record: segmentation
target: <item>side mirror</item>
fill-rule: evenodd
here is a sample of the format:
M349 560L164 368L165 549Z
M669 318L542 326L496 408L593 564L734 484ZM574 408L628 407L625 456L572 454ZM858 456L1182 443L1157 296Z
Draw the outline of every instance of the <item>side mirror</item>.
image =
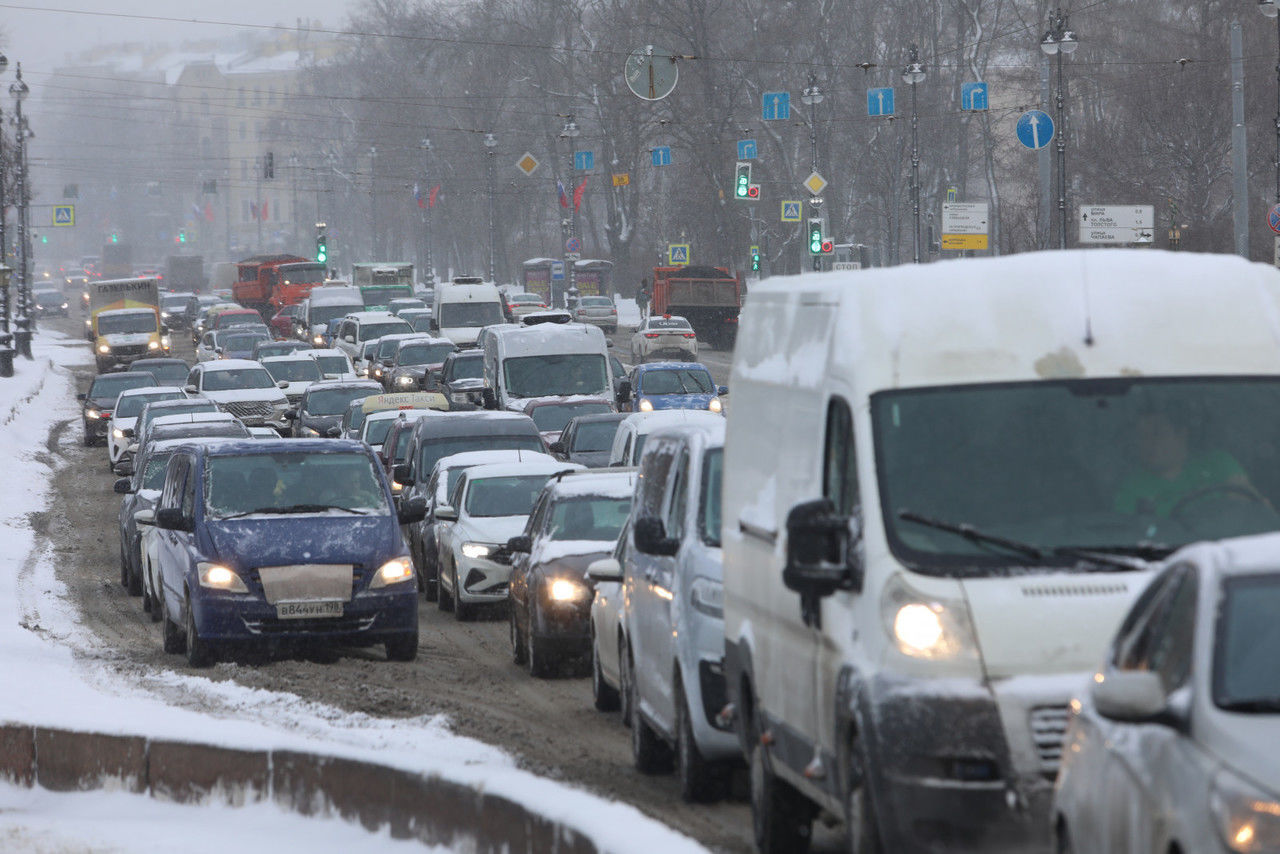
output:
M785 587L801 594L803 618L808 626L820 623L819 601L839 589L862 590L862 569L853 545L850 520L836 514L834 504L828 497L795 505L788 514L786 525L787 545L783 579Z
M679 540L667 537L664 526L661 520L655 517L640 517L635 521L634 530L634 535L636 547L641 552L657 556L674 556L679 549Z
M619 406L626 404L630 400L632 393L632 387L629 379L623 378L618 384L616 395Z
M722 396L729 394L729 387L721 385L717 387L717 394Z
M288 410L282 414L283 419L291 421L298 419L298 414L296 410L290 409L292 410Z
M587 568L586 574L589 579L598 582L621 582L623 578L622 568L617 560L613 558L605 558L592 562Z
M532 545L531 538L527 535L522 534L510 538L507 542L506 547L509 552L516 553L530 553Z
M399 524L413 524L424 520L427 512L427 503L425 497L418 496L401 500L398 514Z
M75 396L77 400L82 402L87 400L87 393L79 393Z
M615 347L615 342L611 339L606 339L606 346L607 348L611 348Z
M342 431L340 426L329 427L325 434L327 438L340 438L342 434Z
M133 438L136 436L136 432L135 428L123 428L121 432L125 438Z
M497 404L495 392L492 388L487 387L482 390L481 394L484 408L489 410L493 410L497 409Z
M130 477L121 477L113 484L113 491L117 494L124 495L133 493L132 483Z
M356 343L354 335L345 335L342 340L347 343L354 344Z
M184 385L184 391L190 394L195 394L199 392L196 386L191 384Z
M403 463L393 466L393 476L395 481L405 486L412 486L415 482L412 476L412 469L410 464L406 463Z
M190 521L183 516L180 508L161 508L155 511L155 523L157 527L168 530L189 531L192 527Z
M113 472L127 479L135 473L135 468L132 459L120 459L113 467Z
M1168 704L1167 696L1159 675L1150 671L1107 670L1100 682L1095 679L1091 686L1091 698L1099 714L1111 720L1134 723L1151 722L1167 710Z
M137 523L143 525L155 525L155 513L153 508L148 508L134 512L134 518Z
M553 454L560 454L562 455L567 453L563 441L558 440L549 444L549 451Z
M222 347L215 347L214 350L215 353L220 354L224 353L224 348Z
M289 382L282 380L276 383L276 388L283 390L287 389L289 385Z
M441 522L450 522L457 521L458 517L458 511L450 505L443 504L436 507L434 515L435 520Z

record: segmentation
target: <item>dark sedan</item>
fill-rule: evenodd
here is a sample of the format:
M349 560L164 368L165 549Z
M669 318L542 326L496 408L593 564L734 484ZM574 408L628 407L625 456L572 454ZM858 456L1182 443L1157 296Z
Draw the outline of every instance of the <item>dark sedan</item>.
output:
M584 415L573 418L564 429L559 440L550 444L549 450L557 459L584 465L591 469L607 467L614 438L620 423L627 416L621 412L593 415Z
M303 395L296 408L289 416L293 422L292 435L297 438L323 438L328 436L331 429L339 426L343 415L352 402L382 392L381 384L368 380L336 380L313 383Z
M83 441L86 446L91 446L106 439L106 432L119 394L126 389L157 386L156 378L148 373L121 373L101 374L97 376L86 393L77 394L77 398L83 403L82 420L84 427Z
M155 377L158 385L172 385L181 387L186 384L186 380L190 370L189 365L182 359L165 357L140 359L132 363L128 369L129 373L143 372L148 373Z

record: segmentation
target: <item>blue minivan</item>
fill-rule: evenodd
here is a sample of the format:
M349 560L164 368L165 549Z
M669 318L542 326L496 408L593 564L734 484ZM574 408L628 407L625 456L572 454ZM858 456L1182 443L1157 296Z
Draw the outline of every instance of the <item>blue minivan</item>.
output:
M191 666L211 665L223 649L234 646L266 646L269 641L330 640L359 644L383 643L389 660L408 661L415 658L418 644L417 580L398 525L421 520L424 502L407 502L399 515L393 510L391 488L370 449L353 440L267 440L182 445L170 458L155 516L160 606L165 652L185 652Z
M723 413L721 397L729 392L726 386L716 386L708 369L699 362L656 362L634 366L626 382L621 384L617 394L618 410L624 412L646 412L669 409L692 409Z

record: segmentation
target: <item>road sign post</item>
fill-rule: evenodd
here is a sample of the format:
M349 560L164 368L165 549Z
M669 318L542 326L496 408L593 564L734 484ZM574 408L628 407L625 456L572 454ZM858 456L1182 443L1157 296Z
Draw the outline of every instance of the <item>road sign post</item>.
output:
M1078 220L1080 225L1079 242L1083 244L1108 245L1152 244L1154 240L1155 208L1149 205L1127 206L1085 206L1080 208Z

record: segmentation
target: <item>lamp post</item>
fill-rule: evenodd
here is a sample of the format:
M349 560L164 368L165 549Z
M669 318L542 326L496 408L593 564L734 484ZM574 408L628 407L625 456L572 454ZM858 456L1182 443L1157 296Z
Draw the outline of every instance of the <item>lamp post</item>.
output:
M1276 202L1280 204L1280 53L1278 59L1276 67L1277 75L1277 112L1275 120L1276 136L1276 155L1275 159L1276 181ZM1277 20L1277 38L1280 43L1280 7L1275 0L1258 0L1258 9L1264 16Z
M902 72L902 79L911 87L911 123L912 139L911 162L912 168L911 193L914 222L913 245L913 262L917 264L921 263L921 213L919 167L917 85L925 80L927 75L923 65L919 60L918 47L912 43L909 52L909 62Z
M824 96L817 84L815 73L810 73L807 85L802 92L801 100L809 109L809 134L811 150L811 169L812 173L818 173L818 153L816 129L816 106L824 100ZM819 272L822 268L822 255L812 255L812 269ZM820 199L816 197L811 200L810 205L814 210L814 216L820 216Z
M1041 50L1047 55L1056 57L1056 94L1055 98L1056 146L1058 169L1058 183L1059 249L1067 249L1067 235L1066 128L1063 80L1064 57L1074 52L1080 46L1076 34L1068 28L1068 15L1058 8L1049 14L1049 27L1040 42ZM1278 175L1277 193L1280 200L1280 175ZM1280 134L1280 118L1277 119L1278 134Z
M422 187L428 194L428 200L426 204L420 206L423 230L423 248L421 262L424 268L423 275L423 281L429 287L434 288L435 284L432 258L431 253L430 216L429 166L428 161L431 150L431 144L429 138L424 138L420 141L419 148L422 153Z
M486 164L488 191L488 223L489 239L488 280L496 283L496 239L494 209L494 160L496 152L497 141L493 133L486 133L484 139L484 145L486 149Z
M18 204L18 270L19 274L17 315L14 320L16 350L28 359L32 358L29 312L29 284L28 209L29 205L26 169L26 153L27 125L22 113L22 103L29 94L29 88L22 78L21 63L16 65L16 79L8 90L15 100L15 114L12 120L14 126L17 145L16 155Z
M571 113L568 117L559 138L569 140L569 166L570 188L566 191L571 193L575 176L573 142L580 134L580 130L577 125L574 117ZM566 240L565 263L568 281L568 288L565 295L565 305L570 308L577 298L575 259L570 259ZM570 208L568 219L568 233L571 240L576 234L576 208L573 203L571 196L569 200Z
M7 172L5 156L3 147L4 135L0 132L0 266L7 269L8 259L6 231L6 216L7 202L5 196L5 183L4 178ZM0 297L0 330L6 337L0 347L9 346L10 316L9 284L7 274L4 282L3 293ZM7 69L8 58L0 52L0 75ZM3 128L3 111L0 109L0 128Z

